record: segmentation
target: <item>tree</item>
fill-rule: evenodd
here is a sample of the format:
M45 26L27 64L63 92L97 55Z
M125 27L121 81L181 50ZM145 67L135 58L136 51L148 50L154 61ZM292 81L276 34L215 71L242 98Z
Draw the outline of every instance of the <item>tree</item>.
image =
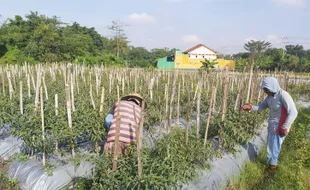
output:
M129 25L127 25L119 21L112 21L112 25L108 27L112 32L113 34L113 41L115 45L115 49L117 57L118 57L122 54L126 52L128 48L128 44L127 37L124 31L126 30L124 28Z
M204 59L206 60L200 62L204 65L201 66L201 68L206 70L209 71L210 71L216 67L214 66L218 63L214 60Z
M304 57L306 54L302 45L286 45L285 48L287 53L293 55L294 55L300 58Z
M250 53L248 52L241 52L233 55L233 59L239 60L242 59L248 59L250 57Z
M266 50L269 48L270 48L271 44L269 42L261 41L257 41L252 40L248 41L244 46L244 48L251 54L252 58L256 59L258 57Z
M151 66L152 56L150 52L146 49L143 47L136 47L130 46L126 58L128 62L128 66L131 67L147 67Z

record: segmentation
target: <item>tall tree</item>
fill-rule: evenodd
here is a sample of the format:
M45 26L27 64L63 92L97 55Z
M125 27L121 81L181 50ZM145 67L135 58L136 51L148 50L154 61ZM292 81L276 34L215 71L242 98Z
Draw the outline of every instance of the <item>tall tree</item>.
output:
M285 48L287 53L293 55L297 56L297 57L301 58L306 55L306 51L305 53L304 48L302 45L286 45Z
M124 54L128 49L128 39L125 33L125 27L129 25L127 25L119 21L112 21L112 25L108 27L112 32L113 34L113 41L115 45L116 56L118 57L122 54Z
M251 55L254 59L261 55L263 52L269 48L270 48L271 44L269 42L261 41L257 41L251 40L249 41L244 46L244 47L247 51L251 53Z

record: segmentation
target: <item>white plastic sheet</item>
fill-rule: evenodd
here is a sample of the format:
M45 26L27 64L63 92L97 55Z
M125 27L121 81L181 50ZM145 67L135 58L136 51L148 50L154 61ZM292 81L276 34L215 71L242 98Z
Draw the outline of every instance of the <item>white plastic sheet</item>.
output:
M81 162L79 166L75 167L72 163L67 164L57 168L52 171L52 176L49 176L47 171L42 168L42 163L38 161L34 160L30 160L26 162L20 162L16 161L12 163L9 169L8 176L10 178L17 179L19 182L20 188L24 190L58 190L63 188L71 182L74 178L79 177L87 177L91 176L92 172L93 164L88 162Z
M21 148L23 147L23 140L9 134L10 128L11 130L10 126L6 125L4 125L0 130L0 158L7 160L12 156L21 152Z

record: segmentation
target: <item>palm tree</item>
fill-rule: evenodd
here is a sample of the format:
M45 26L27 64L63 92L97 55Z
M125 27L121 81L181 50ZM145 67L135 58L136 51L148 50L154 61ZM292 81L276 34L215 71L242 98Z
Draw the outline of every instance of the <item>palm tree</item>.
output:
M246 50L251 53L252 57L254 58L261 55L261 53L262 53L266 50L271 47L271 43L263 41L257 41L251 40L247 42L244 46L245 50Z

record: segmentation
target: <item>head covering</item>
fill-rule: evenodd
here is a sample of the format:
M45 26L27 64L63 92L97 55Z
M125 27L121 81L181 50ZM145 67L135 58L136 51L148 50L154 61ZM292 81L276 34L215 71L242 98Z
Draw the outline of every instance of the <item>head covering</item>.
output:
M268 89L269 91L273 93L277 93L280 89L280 87L277 79L273 77L266 77L262 82L261 88L263 89L264 88Z
M146 103L141 95L136 93L132 93L130 94L125 96L120 99L123 100L127 100L127 101L133 98L134 99L138 100L140 104L141 108L142 106L142 101L144 101L145 103L145 108L147 108L147 104Z

